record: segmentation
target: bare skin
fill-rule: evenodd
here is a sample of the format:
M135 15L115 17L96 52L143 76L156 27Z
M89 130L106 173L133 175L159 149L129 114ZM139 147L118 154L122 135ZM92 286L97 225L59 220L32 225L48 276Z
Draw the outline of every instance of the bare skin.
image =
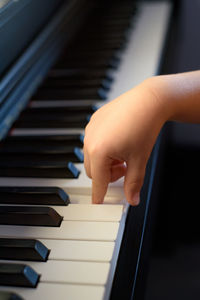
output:
M139 205L140 197L140 192L143 182L145 173L146 165L157 137L162 127L166 121L171 120L186 122L200 123L200 71L186 73L153 77L146 80L139 85L107 104L95 112L92 117L85 130L84 149L84 162L86 173L92 180L92 203L103 203L104 197L108 188L108 184L124 176L124 189L127 201L132 205Z

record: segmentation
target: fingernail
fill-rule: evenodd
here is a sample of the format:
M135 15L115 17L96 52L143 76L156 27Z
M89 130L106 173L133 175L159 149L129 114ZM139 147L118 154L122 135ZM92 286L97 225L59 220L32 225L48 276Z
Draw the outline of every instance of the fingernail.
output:
M100 201L92 201L92 204L102 204L104 202Z
M97 198L93 199L92 200L92 204L102 204L103 202L103 200L99 199L95 199Z
M132 205L138 205L140 202L140 193L139 192L135 194L134 195L132 198Z

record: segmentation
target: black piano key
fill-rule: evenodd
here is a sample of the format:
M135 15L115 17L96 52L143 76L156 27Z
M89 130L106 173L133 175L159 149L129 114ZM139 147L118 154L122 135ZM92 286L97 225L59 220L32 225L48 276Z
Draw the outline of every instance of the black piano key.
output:
M79 67L81 66L75 67L69 67L67 68L61 64L57 65L55 65L53 69L49 72L49 76L54 77L59 75L60 76L67 76L72 78L76 78L78 77L90 79L99 78L107 78L107 79L111 78L111 80L114 80L114 77L110 70L109 71L107 67L97 68L90 66L92 67ZM85 51L88 51L88 49L85 49ZM100 50L103 51L104 51L104 49Z
M82 46L81 50L77 48L77 46L75 42L70 49L68 49L68 52L63 55L60 59L62 58L64 60L69 58L67 57L76 57L76 56L81 58L81 57L85 58L86 57L91 57L92 59L96 59L101 56L106 58L106 57L110 58L114 57L118 57L118 54L123 52L121 51L123 50L119 49L116 51L112 49L99 49L97 48L93 49L89 47L86 46L88 45ZM101 70L96 70L99 71Z
M136 6L134 1L129 0L131 1L122 1L124 2L118 1L105 1L107 2L102 1L97 3L96 9L93 14L97 18L104 18L103 14L105 14L105 16L113 16L117 15L121 16L125 15L129 15L130 11L132 13L135 9ZM106 4L106 10L105 7L105 2Z
M20 177L53 178L62 178L66 179L73 178L78 178L80 172L79 171L73 164L74 163L69 162L65 164L62 162L50 162L46 161L37 163L36 162L32 162L28 160L29 161L24 161L22 162L18 161L14 161L10 162L8 161L0 162L0 176L3 177Z
M70 59L62 61L59 63L57 63L57 66L61 65L67 68L71 68L75 67L75 68L79 67L83 67L88 68L86 67L105 68L111 68L115 69L119 66L120 60L117 58L113 58L105 60L106 59L100 59L92 60L89 58L78 61L80 60L73 59L75 60ZM95 88L99 88L98 84ZM77 87L78 87L80 88L81 87L77 85Z
M112 83L110 80L98 78L91 79L89 80L81 79L67 78L62 78L57 77L59 78L48 78L42 85L42 87L46 88L50 87L55 88L62 88L66 87L73 88L77 88L77 87L82 89L83 88L94 87L98 86L99 88L110 89Z
M0 146L0 153L4 153L6 154L13 153L17 154L18 153L36 153L63 154L68 155L72 157L75 156L77 157L77 152L79 157L81 157L78 152L80 150L76 147L67 145L57 145L56 143L49 145L44 142L39 144L36 146L33 139L32 141L34 144L34 148L31 143L29 145L28 140L26 140L26 143L16 143L15 145L11 145L8 143L2 143Z
M94 38L98 39L99 40L105 39L105 40L110 39L117 40L115 39L121 40L119 39L123 40L126 31L122 30L124 29L117 31L109 30L109 28L106 29L106 32L104 28L100 28L92 29L92 28L87 30L87 35L89 39ZM108 51L106 52L105 52L105 56L103 53L102 57L107 57L106 54L109 53L109 51ZM81 52L80 53L81 55Z
M75 118L77 117L76 116L71 118L65 119L67 118L62 119L46 120L41 120L43 119L38 120L33 118L32 120L30 119L24 120L23 118L19 118L14 124L14 127L17 128L85 128L85 127L88 123L90 119L90 118L89 114L88 116L80 118L80 117Z
M83 51L82 55L74 53L73 55L69 55L65 57L64 57L59 61L57 62L57 66L68 66L69 68L74 67L96 67L96 69L100 69L105 66L106 67L115 68L116 64L120 62L120 55L119 57L120 50L118 51L112 51L112 55L100 57L102 56L98 55L102 53L105 51L100 52L87 50Z
M77 49L76 47L79 45L79 49L81 53L83 49L96 49L100 50L105 49L105 53L106 52L113 50L118 49L123 45L125 38L125 34L123 37L119 36L112 36L112 31L117 30L121 31L123 30L127 30L127 26L125 29L125 26L120 24L112 24L107 23L107 24L108 25L101 29L108 32L110 32L110 36L109 34L94 34L90 34L87 39L87 43L85 43L85 33L83 36L79 36L76 40L72 46L70 50ZM70 53L70 52L71 51L67 52Z
M63 165L66 165L66 162L83 162L83 154L80 150L79 148L65 148L59 147L61 148L48 147L42 146L37 148L33 148L26 146L28 147L23 147L26 149L16 149L19 151L15 151L15 149L6 149L9 151L7 151L2 148L0 152L0 165L5 161L9 161L9 166L11 162L19 161L23 163L24 165L24 161L26 161L31 160L31 164L34 163L40 164L38 163L42 162L47 161L54 163L58 162L62 163L63 161Z
M103 26L100 24L99 23L100 26L92 28L90 27L85 28L85 35L87 35L87 40L89 41L92 39L102 42L102 41L106 41L106 43L109 39L112 41L119 41L119 40L124 38L124 35L126 31L129 26L124 27L122 24L114 24L107 22L109 21L107 18L105 26ZM70 50L74 48L73 47L77 40L79 40L77 41L83 40L83 36L79 36L75 42L74 40L74 42L69 49L69 53L71 52ZM110 27L114 27L112 26L116 26L116 30L111 30ZM82 48L86 45L82 43L81 46L81 48ZM130 25L130 19L128 22L129 22ZM81 54L81 50L80 49L80 52ZM66 54L67 56L68 54L68 53Z
M21 167L23 163L23 167L27 161L27 167L28 165L28 161L31 160L31 164L35 164L36 165L32 167L43 167L41 166L43 163L44 167L47 165L46 162L53 164L51 165L56 165L57 163L62 166L63 164L63 168L67 163L68 162L78 163L83 162L83 153L75 149L74 152L68 153L63 152L59 153L49 153L48 151L34 152L28 152L6 153L8 154L2 153L0 155L0 166L5 162L1 163L4 160L9 160L9 166L10 166L12 162L15 163L14 160L19 160Z
M92 49L98 45L99 45L100 50L102 44L109 45L111 46L111 50L113 46L119 47L119 48L125 43L127 39L124 33L123 37L115 35L116 36L109 34L102 33L93 34L89 34L87 43L86 45L85 43L83 47L90 48ZM84 41L84 39L82 36L81 38L76 41L79 42L83 44ZM99 57L99 60L103 62L106 59ZM108 29L109 31L109 28ZM110 30L111 32L111 29ZM109 49L108 50L109 52Z
M43 207L37 206L39 207L31 206L0 206L0 225L10 225L31 226L46 226L59 227L61 223L63 218L52 208L50 207Z
M70 123L75 122L79 123L83 122L89 118L97 109L97 108L90 106L92 107L85 107L84 109L84 105L79 111L78 106L73 106L70 108L64 106L54 107L55 106L49 107L31 107L24 110L20 116L19 120L28 121L41 121L45 122L49 121L53 122Z
M104 2L102 1L103 2L98 2L98 5L96 10L93 15L94 16L95 16L102 19L109 17L112 15L113 18L117 17L118 18L126 18L132 16L132 15L137 9L135 2L131 1L126 1L122 2L120 1L116 1L116 5L114 6L113 6L111 1L106 3L111 4L111 7L107 8L107 10L105 10ZM102 17L102 11L105 16L103 15ZM123 6L122 4L123 2Z
M55 108L55 113L53 113L53 108L49 109L47 107L46 111L45 108L37 109L31 109L24 111L19 118L20 120L29 121L27 120L36 121L43 121L45 122L50 121L55 122L59 121L65 123L63 122L69 123L74 121L75 122L81 122L85 120L90 117L90 114L84 113L85 112L81 113L75 111L70 113L66 113L65 115L65 110L63 107L63 112L61 111L62 107L58 109Z
M118 29L118 31L113 31L112 29L108 28L107 27L105 32L105 29L102 27L98 27L100 28L90 28L85 31L87 31L87 35L90 36L95 36L96 33L96 36L105 36L106 38L111 37L115 37L122 38L123 40L125 33L126 35L127 27L124 31L124 28ZM106 53L110 51L106 51L105 53ZM82 53L81 51L80 54ZM78 50L77 51L78 53Z
M40 275L35 272L32 268L27 265L22 264L0 263L0 285L11 286L28 287L35 288L37 285L39 281Z
M68 69L62 67L62 66L58 68L59 67L54 66L49 72L47 78L53 78L51 79L58 78L64 78L76 80L80 80L85 79L83 80L100 79L105 79L110 81L113 82L113 76L112 76L110 71L102 69L96 70L89 69L85 70L85 68L80 69L82 68L72 69L74 68Z
M27 109L22 113L17 121L16 121L14 126L22 128L24 127L31 128L36 128L40 127L47 128L84 128L88 122L92 114L87 114L87 109L82 112L77 109L76 110L74 105L69 112L65 107L55 107L54 111L54 107L44 108L46 107L36 108L31 108ZM90 112L92 113L97 109L91 109Z
M21 115L20 118L24 119L33 118L37 119L42 120L42 116L45 120L55 120L62 119L63 121L76 119L78 122L79 118L81 120L85 118L89 115L93 114L96 110L95 108L93 109L89 109L82 107L82 111L78 109L79 108L74 105L72 107L68 109L68 108L63 106L55 107L57 106L49 107L31 107L27 109L24 110ZM60 89L59 88L55 88L55 91ZM44 91L47 89L41 89Z
M30 187L26 186L26 187L21 186L23 187L7 186L9 187L0 187L0 203L3 204L24 204L28 205L32 204L39 205L60 205L65 206L69 204L70 202L68 194L62 189L57 187Z
M91 39L93 39L100 43L105 42L103 41L108 42L109 38L112 43L122 40L123 40L124 34L132 24L132 20L124 20L113 19L113 22L110 22L108 18L104 20L104 24L99 23L97 28L94 25L94 28L89 27L85 28L85 30L84 35L79 35L79 36L74 42L71 46L71 50L77 42L78 41L83 41L84 38L86 38L85 35L87 35L87 39L90 43ZM86 43L82 43L81 46L80 53L82 48L86 47L87 45ZM124 21L128 23L126 24L122 24L125 22Z
M57 106L45 106L37 107L31 106L23 110L22 115L28 116L29 117L33 116L38 119L38 114L42 119L42 116L47 119L51 117L54 118L66 117L66 118L71 116L74 115L82 117L80 116L85 116L91 114L93 114L97 109L96 105L90 104L84 104L83 102L83 105L75 105ZM59 86L55 88L55 89L59 88ZM55 81L56 80L52 81L55 82Z
M0 259L9 260L20 260L35 261L39 261L43 262L47 261L48 257L50 251L48 249L44 244L37 240L33 239L24 239L4 238L0 238Z
M66 135L28 135L16 136L14 135L8 136L4 139L3 143L4 147L22 147L22 146L26 147L28 143L33 143L36 148L44 145L44 144L48 147L69 147L67 146L74 147L83 147L83 142L84 136L80 134L70 134Z
M92 43L92 41L91 41L84 45L85 46L81 48L82 53L83 52L87 52L92 50L97 51L113 51L113 55L115 52L116 51L125 49L124 48L126 43L124 43L121 41L117 41L115 42L111 40L112 41L107 40L104 44L104 42L100 43L96 42L97 43ZM76 49L79 45L79 43L83 43L84 42L80 40L75 43L74 46ZM110 31L111 30L114 28L110 27Z
M119 26L127 28L130 23L131 19L127 17L127 12L123 17L122 13L120 12L119 14L117 12L116 17L115 19L114 16L116 12L111 12L111 14L103 15L99 15L99 12L97 12L97 16L93 15L93 20L92 18L91 22L92 20L94 25L96 20L96 26L101 27L98 25L102 25L104 28L110 25L115 25L117 29L118 27ZM121 13L121 15L118 15L120 14ZM112 19L111 17L112 14Z
M64 127L84 127L87 123L91 116L96 110L96 107L92 105L84 105L79 108L72 104L69 108L64 106L54 107L31 107L24 110L15 124L21 127L23 122L35 127L46 125L48 127L57 127L55 128Z
M63 60L64 61L72 59L73 60L82 61L83 59L87 59L89 58L93 60L98 58L99 57L106 59L117 58L119 58L118 57L117 53L116 53L111 50L104 51L100 51L96 50L96 51L89 50L86 52L87 51L83 51L83 52L74 48L73 47L72 51L67 52L67 56L66 54L60 57L59 61Z
M88 39L87 43L84 43L84 38L81 38L77 39L73 46L74 47L79 47L77 46L81 44L83 45L80 51L81 51L84 49L90 50L89 49L93 50L93 49L101 51L103 50L106 51L112 50L113 52L119 49L120 49L124 48L127 38L126 40L125 34L123 38L112 37L112 36L103 37L95 36L94 34L94 36L89 39ZM118 27L118 30L125 28L123 25L115 26L115 24L113 27L113 24L108 24L107 28L103 29L112 31L113 30L117 30L117 28L115 27Z
M102 88L98 89L94 88L90 88L79 91L79 89L62 89L50 88L46 89L40 88L33 97L32 99L45 100L95 100L105 100L107 92L103 89Z
M0 300L23 300L23 298L17 294L13 293L14 292L4 291L0 291Z

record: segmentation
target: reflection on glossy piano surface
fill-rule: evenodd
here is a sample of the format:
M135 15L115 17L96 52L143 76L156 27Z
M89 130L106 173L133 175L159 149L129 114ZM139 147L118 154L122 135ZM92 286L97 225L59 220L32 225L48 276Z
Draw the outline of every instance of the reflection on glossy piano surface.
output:
M160 2L112 1L86 1L82 0L64 1L40 1L23 0L5 2L0 11L0 54L2 58L0 69L1 74L0 89L0 203L0 299L27 299L90 300L123 299L131 299L140 283L141 261L141 253L147 213L155 167L156 153L155 149L147 175L142 204L139 208L129 209L124 198L122 182L118 181L110 186L105 201L105 205L91 205L90 193L91 183L84 173L82 151L84 128L93 112L99 107L148 77L158 73L162 51L170 14L170 4L164 1Z

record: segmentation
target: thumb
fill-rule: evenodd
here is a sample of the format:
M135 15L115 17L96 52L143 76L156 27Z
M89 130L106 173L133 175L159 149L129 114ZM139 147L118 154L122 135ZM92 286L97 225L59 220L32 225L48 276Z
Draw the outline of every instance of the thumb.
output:
M144 179L145 173L146 164L145 163L140 161L136 161L133 159L132 159L127 162L127 168L125 176L124 189L127 201L132 205L138 205L140 201L140 191L142 187Z

